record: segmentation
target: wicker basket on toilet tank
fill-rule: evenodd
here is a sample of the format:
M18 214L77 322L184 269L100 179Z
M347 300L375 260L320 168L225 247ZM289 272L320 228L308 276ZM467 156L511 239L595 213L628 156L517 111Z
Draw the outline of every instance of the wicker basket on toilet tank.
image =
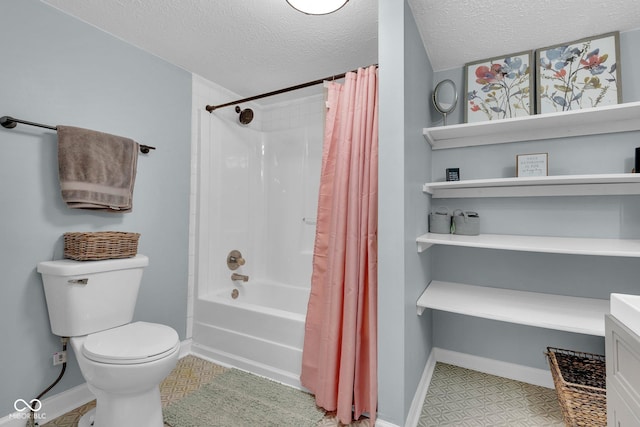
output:
M103 232L70 232L64 233L64 257L69 259L81 261L92 260L116 259L133 257L137 254L138 242L140 235L139 233L109 231Z

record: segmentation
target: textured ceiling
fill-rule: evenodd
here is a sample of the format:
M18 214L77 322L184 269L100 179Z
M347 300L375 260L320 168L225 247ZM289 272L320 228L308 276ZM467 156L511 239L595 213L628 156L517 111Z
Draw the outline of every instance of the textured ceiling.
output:
M351 0L336 13L322 16L308 16L294 10L283 0L41 0L46 3L243 96L250 96L329 76L377 62L378 0ZM640 1L636 0L407 0L417 22L425 48L436 71L458 68L467 62L537 48L616 30L625 31L640 28Z
M509 1L495 0L408 0L421 34L422 39L434 69L438 71L460 67L469 62L511 53L540 48L618 30L622 32L640 28L640 0L514 0Z
M377 0L352 0L337 13L320 16L305 15L290 7L285 0L42 0L53 6L168 61L218 84L244 97L250 96L341 73L377 62Z

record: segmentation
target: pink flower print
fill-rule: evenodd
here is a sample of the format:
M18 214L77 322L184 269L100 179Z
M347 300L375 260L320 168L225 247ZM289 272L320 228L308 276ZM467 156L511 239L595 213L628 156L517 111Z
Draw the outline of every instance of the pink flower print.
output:
M554 77L562 79L563 78L564 78L567 72L564 68L558 71L554 74Z
M475 72L477 78L476 82L483 85L496 82L503 79L503 75L501 71L502 67L500 64L492 64L490 68L484 65L478 66Z
M606 69L605 65L601 65L609 58L607 54L600 56L599 53L599 49L595 49L586 56L586 59L581 59L580 62L584 69L589 70L592 75L602 74Z

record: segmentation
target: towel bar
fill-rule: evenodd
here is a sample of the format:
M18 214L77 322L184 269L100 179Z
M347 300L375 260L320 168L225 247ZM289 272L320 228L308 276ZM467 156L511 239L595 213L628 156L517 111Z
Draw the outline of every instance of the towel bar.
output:
M0 123L4 128L11 129L16 127L18 123L25 124L31 126L39 127L53 130L57 130L57 127L28 121L14 118L9 116L2 116L0 119ZM139 144L140 150L142 153L147 154L151 150L155 150L156 148L152 146L145 145Z

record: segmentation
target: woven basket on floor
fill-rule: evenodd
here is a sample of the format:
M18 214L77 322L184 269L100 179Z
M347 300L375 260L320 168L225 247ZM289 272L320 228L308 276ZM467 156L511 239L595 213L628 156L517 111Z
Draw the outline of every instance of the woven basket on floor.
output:
M129 258L137 255L137 247L140 234L138 233L106 231L108 232L72 232L64 233L64 254L65 258L82 261L89 260L99 260L125 258Z
M565 424L570 427L581 426L598 427L607 425L606 404L606 371L605 356L589 353L578 352L548 347L546 353L558 398L562 411Z

